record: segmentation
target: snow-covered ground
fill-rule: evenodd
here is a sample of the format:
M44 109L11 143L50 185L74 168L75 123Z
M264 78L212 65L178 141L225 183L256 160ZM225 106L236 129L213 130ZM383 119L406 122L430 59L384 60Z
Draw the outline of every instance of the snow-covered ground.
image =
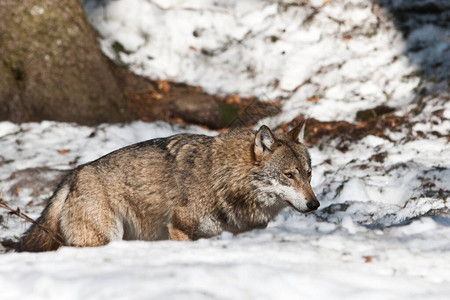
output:
M300 113L325 121L338 119L353 120L356 111L382 104L399 107L415 99L414 89L420 89L424 72L419 67L424 65L438 72L436 78L448 77L450 62L449 28L436 25L411 27L406 41L401 32L395 30L395 24L385 8L368 0L311 0L307 1L277 0L214 1L204 0L187 1L173 0L113 0L109 1L83 0L90 21L102 36L100 40L103 51L113 59L129 65L131 70L155 79L168 79L200 86L207 92L215 94L237 93L241 96L255 96L265 99L287 99L281 119L291 119ZM387 1L392 9L410 8L421 1L400 1ZM450 5L445 1L423 1L436 5L438 9L450 9ZM442 13L441 22L445 25L446 15Z
M378 299L448 299L450 292L450 108L448 84L450 48L448 28L436 25L412 26L406 41L383 7L364 0L304 1L228 1L126 0L104 1L83 0L89 19L101 34L100 42L106 54L129 65L133 71L155 78L176 80L200 86L210 93L234 93L283 100L283 113L263 121L273 127L289 121L300 113L323 120L354 120L357 110L371 108L381 104L397 108L396 115L408 116L409 122L385 133L385 137L368 136L350 143L346 152L337 151L341 139L327 139L310 149L313 162L313 187L321 203L320 210L304 216L286 209L266 230L257 230L236 236L225 233L216 238L191 242L116 242L101 248L64 248L52 253L9 253L0 255L0 299ZM8 203L37 218L58 179L67 170L123 146L147 139L185 132L216 134L194 126L182 127L160 123L133 123L88 127L65 123L47 122L16 125L8 122L0 122L0 186ZM16 239L30 225L0 209L0 239ZM400 9L418 1L392 1L392 8ZM445 8L445 1L427 1L437 5ZM435 76L429 76L433 66L437 66ZM418 115L411 112L419 107Z

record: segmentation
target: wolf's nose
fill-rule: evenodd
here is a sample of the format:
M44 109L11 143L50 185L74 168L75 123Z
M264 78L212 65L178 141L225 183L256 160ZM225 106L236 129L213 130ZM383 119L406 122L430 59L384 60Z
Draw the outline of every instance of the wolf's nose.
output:
M316 210L320 205L319 201L315 200L310 200L312 201L307 202L307 207L312 210Z

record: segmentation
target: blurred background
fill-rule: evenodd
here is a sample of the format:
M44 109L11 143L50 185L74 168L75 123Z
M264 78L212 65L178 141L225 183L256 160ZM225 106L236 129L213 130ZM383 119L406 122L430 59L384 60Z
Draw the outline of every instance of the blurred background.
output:
M378 116L409 104L416 104L419 111L428 98L449 92L449 6L448 1L235 1L197 1L101 0L23 1L3 0L1 4L1 26L0 47L3 65L0 76L0 119L18 122L53 120L91 125L107 122L121 122L135 120L197 123L214 129L225 128L240 115L241 126L252 126L261 118L278 114L284 106L283 115L271 122L272 127L291 121L300 114L322 121L365 121L372 116Z

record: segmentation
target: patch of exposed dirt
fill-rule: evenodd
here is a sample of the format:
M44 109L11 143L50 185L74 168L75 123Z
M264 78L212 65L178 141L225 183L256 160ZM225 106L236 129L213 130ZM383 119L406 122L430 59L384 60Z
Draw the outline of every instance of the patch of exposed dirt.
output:
M68 171L59 170L53 169L46 167L38 167L34 168L29 168L13 172L8 178L4 180L5 183L12 182L9 188L6 192L10 195L19 195L21 190L26 189L31 190L31 194L36 196L39 195L49 194L56 189L57 185L68 172ZM33 205L33 203L29 203L29 205Z
M313 118L307 120L305 132L305 143L311 145L318 145L321 149L325 143L333 139L340 138L340 142L337 149L343 152L348 151L350 143L363 138L369 135L373 135L379 137L390 140L390 138L385 134L387 129L392 132L400 131L406 124L410 129L413 124L407 116L395 116L390 109L376 109L367 110L357 113L357 115L364 115L366 120L356 124L354 124L344 121L323 122ZM305 116L298 116L291 121L283 124L277 128L282 132L286 132L291 128L299 124ZM374 159L382 160L382 157L374 157Z
M134 118L146 121L151 121L162 120L171 123L187 123L201 125L211 129L222 129L234 127L250 127L255 124L261 119L278 113L281 111L279 102L261 101L253 97L247 98L241 98L236 95L232 95L228 97L223 97L215 96L204 93L200 87L195 87L184 84L170 82L166 80L162 81L153 81L142 79L141 82L129 83L126 91L129 102L131 112Z

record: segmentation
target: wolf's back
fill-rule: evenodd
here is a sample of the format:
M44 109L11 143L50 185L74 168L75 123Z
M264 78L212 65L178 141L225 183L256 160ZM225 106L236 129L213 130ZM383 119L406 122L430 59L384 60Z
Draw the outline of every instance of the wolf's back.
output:
M57 249L64 244L63 243L60 238L61 234L59 222L63 205L69 193L69 187L63 182L59 187L50 200L48 204L38 219L23 236L19 243L17 250L19 252L33 252L52 251Z

